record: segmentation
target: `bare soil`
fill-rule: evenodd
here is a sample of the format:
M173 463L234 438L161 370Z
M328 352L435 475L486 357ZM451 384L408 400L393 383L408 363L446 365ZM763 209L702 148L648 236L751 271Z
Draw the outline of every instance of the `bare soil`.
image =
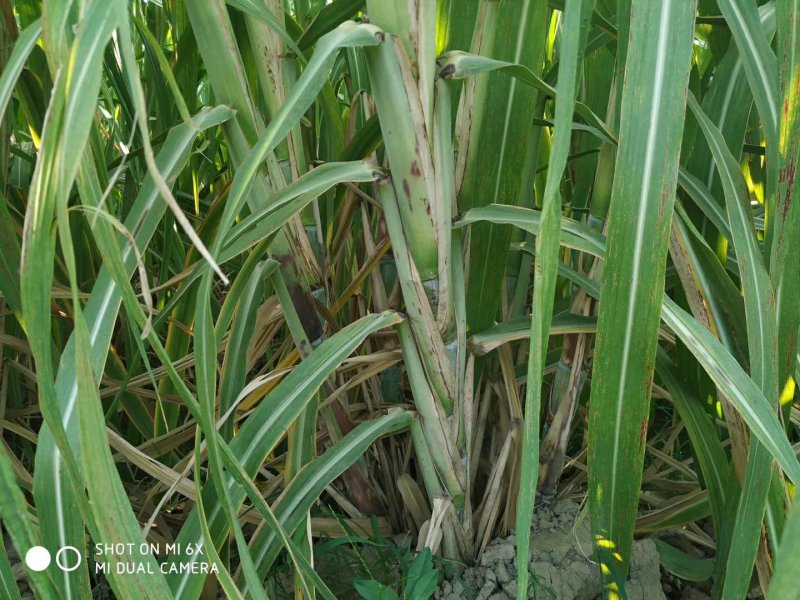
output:
M533 580L527 596L539 600L592 600L602 597L602 584L599 570L592 557L592 538L588 519L578 519L579 508L573 501L565 500L550 506L541 506L534 517L530 562ZM507 600L516 598L516 538L512 536L491 541L476 565L465 570L463 574L442 582L435 596L435 600ZM629 600L667 600L662 587L659 555L653 540L645 539L634 542L629 578L626 585Z

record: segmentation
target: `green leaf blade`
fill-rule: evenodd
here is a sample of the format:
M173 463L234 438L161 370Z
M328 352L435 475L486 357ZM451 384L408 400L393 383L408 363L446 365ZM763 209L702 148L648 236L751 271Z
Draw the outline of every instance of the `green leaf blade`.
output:
M608 585L624 581L627 571L639 492L663 286L668 237L678 173L678 160L688 80L696 3L671 1L655 3L634 0L620 124L620 142L611 203L607 253L604 271L591 395L589 434L589 500L594 532L602 544L617 551L622 559L608 566Z

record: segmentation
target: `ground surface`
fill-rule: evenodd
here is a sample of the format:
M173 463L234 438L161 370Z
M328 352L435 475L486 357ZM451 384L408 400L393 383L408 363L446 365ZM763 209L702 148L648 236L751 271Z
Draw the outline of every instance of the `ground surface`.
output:
M577 505L570 501L562 501L551 507L541 506L534 517L534 533L532 537L530 562L536 580L527 597L536 599L581 600L593 600L601 596L602 586L598 569L592 560L592 540L588 519L579 520ZM466 570L462 575L443 582L435 595L436 600L508 600L516 597L515 537L511 536L490 543L477 565ZM629 579L626 585L629 600L661 600L666 598L662 588L659 555L653 540L637 540L634 544Z

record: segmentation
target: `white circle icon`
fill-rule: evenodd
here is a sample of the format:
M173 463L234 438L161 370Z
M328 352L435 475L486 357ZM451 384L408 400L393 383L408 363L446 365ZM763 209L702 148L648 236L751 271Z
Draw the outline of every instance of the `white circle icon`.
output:
M28 567L32 570L38 572L44 571L50 564L51 560L50 552L45 548L41 546L32 546L27 552L25 556L25 561Z
M75 546L65 546L60 548L56 554L55 559L57 565L62 571L69 572L76 570L80 566L82 559L82 554ZM74 553L75 557L75 561L74 565L69 565L64 555L68 551ZM48 563L49 561L49 555L48 557Z

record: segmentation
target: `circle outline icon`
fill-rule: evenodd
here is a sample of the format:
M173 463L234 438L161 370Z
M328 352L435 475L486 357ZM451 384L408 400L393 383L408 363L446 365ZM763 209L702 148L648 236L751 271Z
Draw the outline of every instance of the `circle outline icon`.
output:
M67 545L60 548L55 556L55 560L56 564L62 571L67 572L71 572L76 570L81 565L83 557L82 554L76 547ZM66 567L61 564L61 558L63 553L68 550L74 552L77 557L77 561L75 565L71 567Z

